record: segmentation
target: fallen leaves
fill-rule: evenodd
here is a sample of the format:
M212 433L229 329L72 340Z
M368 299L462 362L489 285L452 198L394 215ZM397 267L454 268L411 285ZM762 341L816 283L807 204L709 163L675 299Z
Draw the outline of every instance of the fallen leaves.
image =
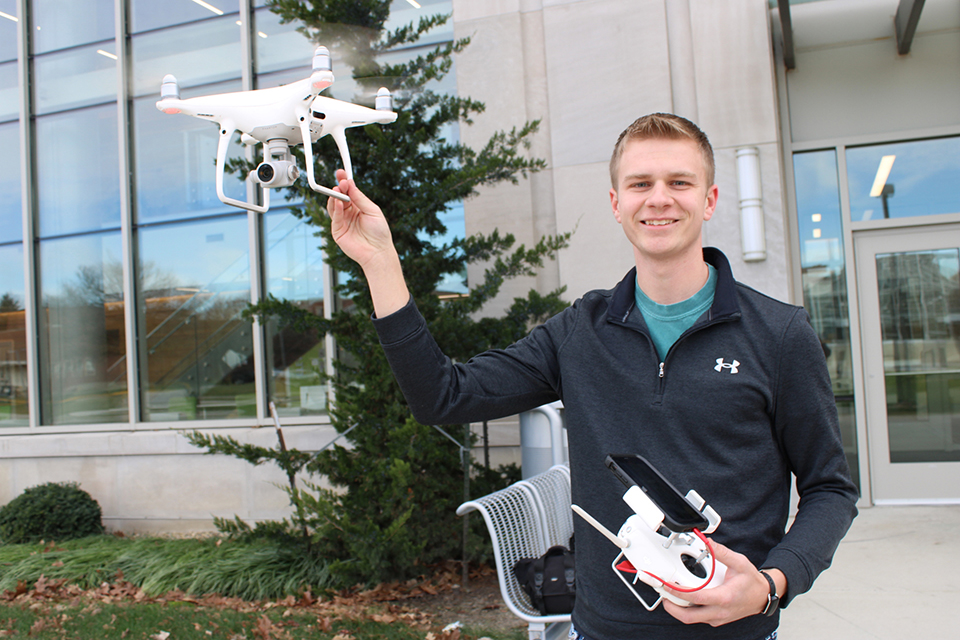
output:
M414 599L460 590L461 576L455 563L449 563L427 578L391 583L381 583L370 589L355 588L328 594L320 599L307 589L297 596L291 595L277 601L251 602L215 594L195 596L175 590L161 595L152 595L126 580L121 572L94 588L84 589L63 579L50 579L43 575L32 585L21 581L14 590L0 592L0 602L16 603L38 610L52 603L82 607L79 615L98 614L102 605L116 603L186 603L205 608L228 609L249 613L261 613L251 631L254 640L283 640L289 636L285 628L299 625L290 618L294 612L309 612L316 615L315 628L324 633L332 633L340 623L333 640L357 640L354 631L341 625L345 622L351 625L358 621L368 620L383 624L402 624L425 631L427 640L462 640L460 625L450 625L438 632L433 625L434 616L416 609ZM64 620L56 616L41 616L34 624L33 635L49 629L61 629ZM494 569L483 567L470 573L473 580L492 574ZM168 631L159 630L148 638L155 640L175 640ZM5 626L0 620L0 639L14 635L11 625ZM267 612L281 608L280 619L268 617ZM202 631L200 626L194 625L196 633ZM122 634L110 634L116 637L126 637Z

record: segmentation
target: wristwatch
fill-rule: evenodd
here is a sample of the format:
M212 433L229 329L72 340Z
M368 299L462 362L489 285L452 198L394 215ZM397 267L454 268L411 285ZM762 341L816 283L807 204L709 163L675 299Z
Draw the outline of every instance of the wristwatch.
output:
M773 616L779 606L780 599L776 592L776 585L772 577L764 571L759 572L765 577L769 584L770 591L769 592L766 606L761 613L766 616Z

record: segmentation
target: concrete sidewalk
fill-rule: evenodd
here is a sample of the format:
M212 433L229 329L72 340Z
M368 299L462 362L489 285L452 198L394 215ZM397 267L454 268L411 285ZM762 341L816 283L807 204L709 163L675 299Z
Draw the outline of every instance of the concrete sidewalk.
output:
M960 638L960 506L950 506L871 507L862 509L837 551L833 564L816 582L811 591L797 598L781 615L780 640L899 640Z

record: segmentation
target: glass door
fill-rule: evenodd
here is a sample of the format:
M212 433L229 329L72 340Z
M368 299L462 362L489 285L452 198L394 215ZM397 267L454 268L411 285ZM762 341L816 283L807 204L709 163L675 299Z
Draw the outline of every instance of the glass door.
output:
M960 502L960 223L918 228L855 232L854 236L863 344L867 429L874 502Z

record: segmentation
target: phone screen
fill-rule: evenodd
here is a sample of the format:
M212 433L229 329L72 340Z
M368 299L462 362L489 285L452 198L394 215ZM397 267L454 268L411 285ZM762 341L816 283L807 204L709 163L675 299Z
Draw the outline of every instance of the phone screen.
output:
M708 525L707 519L690 504L667 479L662 476L648 461L638 455L610 455L606 459L606 464L626 487L637 486L648 495L664 514L664 524L674 532L688 531L694 529L705 529Z

